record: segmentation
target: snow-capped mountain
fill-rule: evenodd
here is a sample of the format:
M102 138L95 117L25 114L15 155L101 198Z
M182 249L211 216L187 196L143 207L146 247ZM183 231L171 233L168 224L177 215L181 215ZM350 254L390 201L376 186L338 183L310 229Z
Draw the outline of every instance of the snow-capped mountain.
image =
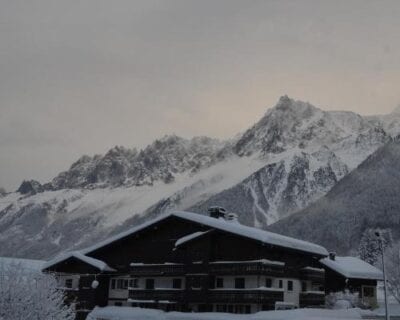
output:
M302 210L286 218L281 220L269 227L273 231L318 243L341 254L348 254L357 249L364 231L369 228L391 229L394 239L400 239L400 202L399 198L400 188L400 140L396 139L379 149L371 155L355 169L333 187L326 195Z
M367 120L371 122L374 126L383 128L387 133L394 137L398 136L400 133L400 106L399 104L392 112L388 114L382 115L378 115L370 116L366 117Z
M89 244L109 234L123 229L166 211L176 209L189 209L204 213L209 205L221 205L239 214L240 221L247 224L264 227L304 207L325 194L341 179L378 148L391 139L382 125L351 112L326 112L304 102L294 100L284 96L253 126L243 134L228 141L220 141L205 137L186 139L175 136L168 136L156 141L141 151L119 147L112 148L105 156L84 156L72 165L70 169L60 174L50 182L42 185L34 181L25 181L17 192L9 194L0 199L0 255L12 255L41 258L51 256L59 251Z

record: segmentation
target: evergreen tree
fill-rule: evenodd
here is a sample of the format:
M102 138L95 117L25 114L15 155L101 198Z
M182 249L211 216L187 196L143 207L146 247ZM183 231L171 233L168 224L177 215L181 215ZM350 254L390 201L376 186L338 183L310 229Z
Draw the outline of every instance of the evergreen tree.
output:
M390 229L374 229L370 228L365 230L361 238L358 250L358 253L361 259L373 265L377 264L380 258L381 253L380 244L380 239L376 235L377 231L380 233L383 240L383 245L384 249L391 246L392 242L392 237Z

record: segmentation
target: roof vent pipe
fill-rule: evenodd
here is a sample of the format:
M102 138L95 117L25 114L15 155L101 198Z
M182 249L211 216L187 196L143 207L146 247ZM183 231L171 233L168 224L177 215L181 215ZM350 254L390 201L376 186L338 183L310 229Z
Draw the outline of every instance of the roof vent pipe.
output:
M233 222L238 222L238 215L235 213L230 213L232 212L228 213L225 215L225 219L228 221Z

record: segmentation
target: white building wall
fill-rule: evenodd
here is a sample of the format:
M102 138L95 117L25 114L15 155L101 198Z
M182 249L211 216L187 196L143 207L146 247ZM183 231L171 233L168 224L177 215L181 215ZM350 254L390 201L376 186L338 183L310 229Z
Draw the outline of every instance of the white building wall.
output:
M181 279L182 283L181 288L182 291L185 287L185 278L183 277L138 277L138 286L137 290L144 290L146 286L146 279L154 279L154 290L161 290L165 289L169 290L173 290L173 279ZM128 293L129 289L112 289L111 284L113 279L124 279L131 280L135 278L123 277L114 277L110 279L109 295L109 299L128 299L129 294Z
M297 306L299 306L299 297L301 290L301 281L300 281L296 279L284 279L283 283L284 287L284 302L292 303ZM288 291L288 281L292 281L293 283L293 289L292 291Z
M79 275L63 274L58 274L57 277L58 286L61 288L66 288L66 281L70 279L71 281L72 279L72 285L71 289L76 289L76 291L79 287L80 276Z
M115 280L122 279L129 279L129 278L125 276L126 277L113 277L110 279L109 286L109 299L128 299L128 289L117 289L119 288L112 289L112 279L117 279Z
M153 279L155 279L155 289L173 289L173 279L181 279L182 282L181 289L184 289L185 287L185 278L183 277L158 277ZM144 278L143 281L143 287L144 289L145 282Z

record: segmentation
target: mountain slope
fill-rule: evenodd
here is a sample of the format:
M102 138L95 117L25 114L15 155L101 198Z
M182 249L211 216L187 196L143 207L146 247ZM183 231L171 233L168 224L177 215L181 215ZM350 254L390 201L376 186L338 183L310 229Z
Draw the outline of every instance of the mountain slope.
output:
M230 211L241 212L240 219L242 223L259 227L264 227L287 216L323 195L333 187L348 171L348 167L336 157L334 153L327 149L310 154L302 152L291 157L268 165L257 171L240 183L233 187L213 196L205 201L188 209L195 212L206 212L208 207L219 204Z
M397 137L400 133L400 105L394 109L391 113L383 115L380 115L368 116L364 118L376 127L381 127L386 132L393 137Z
M219 204L239 213L239 220L246 224L264 227L306 206L323 195L370 154L389 140L390 136L379 126L352 112L326 112L304 102L294 100L284 96L253 126L242 135L228 141L220 141L205 137L186 139L175 136L166 136L140 151L116 146L103 156L84 156L72 165L70 169L60 174L51 181L43 185L34 181L25 181L18 192L9 194L0 199L0 255L11 255L40 258L46 258L60 251L90 244L106 236L169 210L178 209L189 209L203 213L209 205Z
M371 227L391 228L396 239L400 236L400 142L396 140L387 144L368 157L360 166L345 177L323 197L308 207L272 225L269 229L276 232L316 242L340 253L347 253L353 249L357 249L359 241L364 230Z

